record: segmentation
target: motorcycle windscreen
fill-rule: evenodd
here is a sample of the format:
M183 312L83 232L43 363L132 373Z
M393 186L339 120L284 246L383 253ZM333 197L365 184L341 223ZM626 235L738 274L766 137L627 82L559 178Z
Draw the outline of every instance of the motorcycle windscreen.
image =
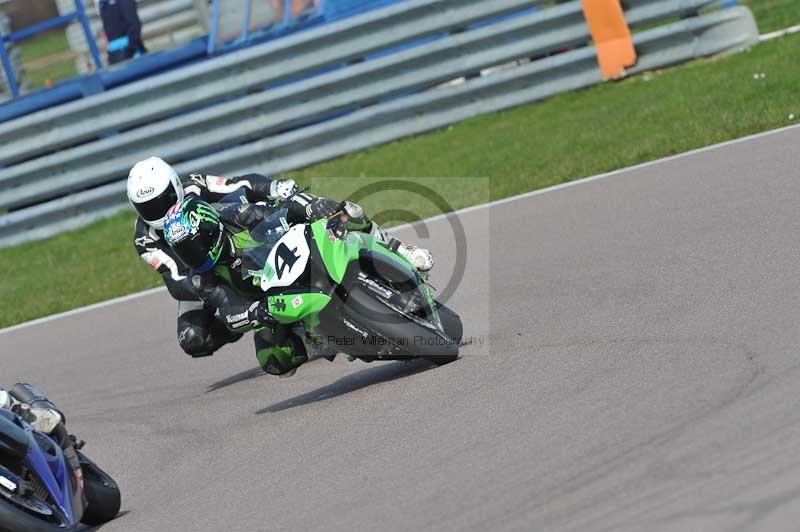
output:
M288 212L285 208L277 211L261 222L249 231L250 237L257 245L249 248L244 251L242 259L241 273L244 280L254 278L254 284L258 283L265 267L270 253L277 242L285 235L289 228L287 220Z

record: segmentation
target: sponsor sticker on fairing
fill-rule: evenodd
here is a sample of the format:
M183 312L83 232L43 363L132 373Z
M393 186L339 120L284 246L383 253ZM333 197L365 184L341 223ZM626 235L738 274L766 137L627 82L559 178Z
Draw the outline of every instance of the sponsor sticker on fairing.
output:
M17 484L3 476L0 476L0 485L9 491L14 492L17 490Z

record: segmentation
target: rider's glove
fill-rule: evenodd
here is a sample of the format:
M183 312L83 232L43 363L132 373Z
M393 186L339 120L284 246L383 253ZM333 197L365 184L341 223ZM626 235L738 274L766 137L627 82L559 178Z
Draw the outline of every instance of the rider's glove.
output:
M317 197L306 206L306 215L309 220L317 220L329 217L336 213L340 208L341 204L333 200L327 198Z
M348 229L357 230L361 230L358 223L354 224L350 222L362 221L365 219L363 208L357 204L347 201L343 201L336 206L335 212L339 214L328 221L326 227L329 235L334 238L343 239Z
M251 305L248 310L248 319L253 327L258 327L258 328L271 326L277 323L276 321L269 312L268 305L265 301L258 301Z
M275 179L270 184L270 197L285 200L297 193L299 189L293 179L279 180Z
M343 212L337 216L332 218L327 222L326 227L327 232L330 238L335 239L343 239L347 231L347 227L350 217L344 212Z

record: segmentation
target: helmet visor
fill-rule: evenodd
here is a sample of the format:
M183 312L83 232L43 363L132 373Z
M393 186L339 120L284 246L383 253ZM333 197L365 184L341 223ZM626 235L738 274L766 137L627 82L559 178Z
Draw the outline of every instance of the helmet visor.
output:
M167 212L178 200L177 192L171 184L159 195L152 199L142 203L134 203L134 207L142 218L146 221L152 222L160 220L166 216Z
M198 233L192 237L173 244L172 246L176 254L185 265L200 272L204 272L213 268L219 258L222 248L222 241L223 235L221 229L201 229Z

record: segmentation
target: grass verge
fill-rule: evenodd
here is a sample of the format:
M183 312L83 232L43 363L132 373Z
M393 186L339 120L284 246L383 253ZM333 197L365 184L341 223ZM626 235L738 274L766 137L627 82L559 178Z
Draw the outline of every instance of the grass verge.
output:
M696 61L686 65L555 97L545 102L463 122L447 129L368 150L289 174L302 183L314 182L314 192L340 198L343 181L329 176L367 176L371 179L394 176L490 176L492 185L487 191L483 181L466 182L447 197L453 208L504 197L596 174L754 133L788 125L790 113L800 117L800 72L797 68L797 51L800 47L800 34L757 45L750 51L728 57ZM136 256L131 242L133 215L126 213L76 232L61 235L52 239L0 250L0 268L4 275L0 290L0 327L160 285L160 279ZM423 217L436 212L428 203L418 198L397 196L398 205ZM369 213L379 206L365 203ZM754 79L754 73L765 73L765 78ZM424 181L436 188L435 178Z
M57 29L31 37L21 42L22 59L25 66L26 79L30 82L30 89L36 89L45 87L48 81L55 83L75 76L77 72L73 57L49 62L47 58L57 57L70 49L64 29ZM37 63L41 64L44 60L45 66L36 67Z
M754 15L758 24L759 30L762 34L783 29L791 26L800 24L800 3L796 0L747 0L739 2L750 8Z

